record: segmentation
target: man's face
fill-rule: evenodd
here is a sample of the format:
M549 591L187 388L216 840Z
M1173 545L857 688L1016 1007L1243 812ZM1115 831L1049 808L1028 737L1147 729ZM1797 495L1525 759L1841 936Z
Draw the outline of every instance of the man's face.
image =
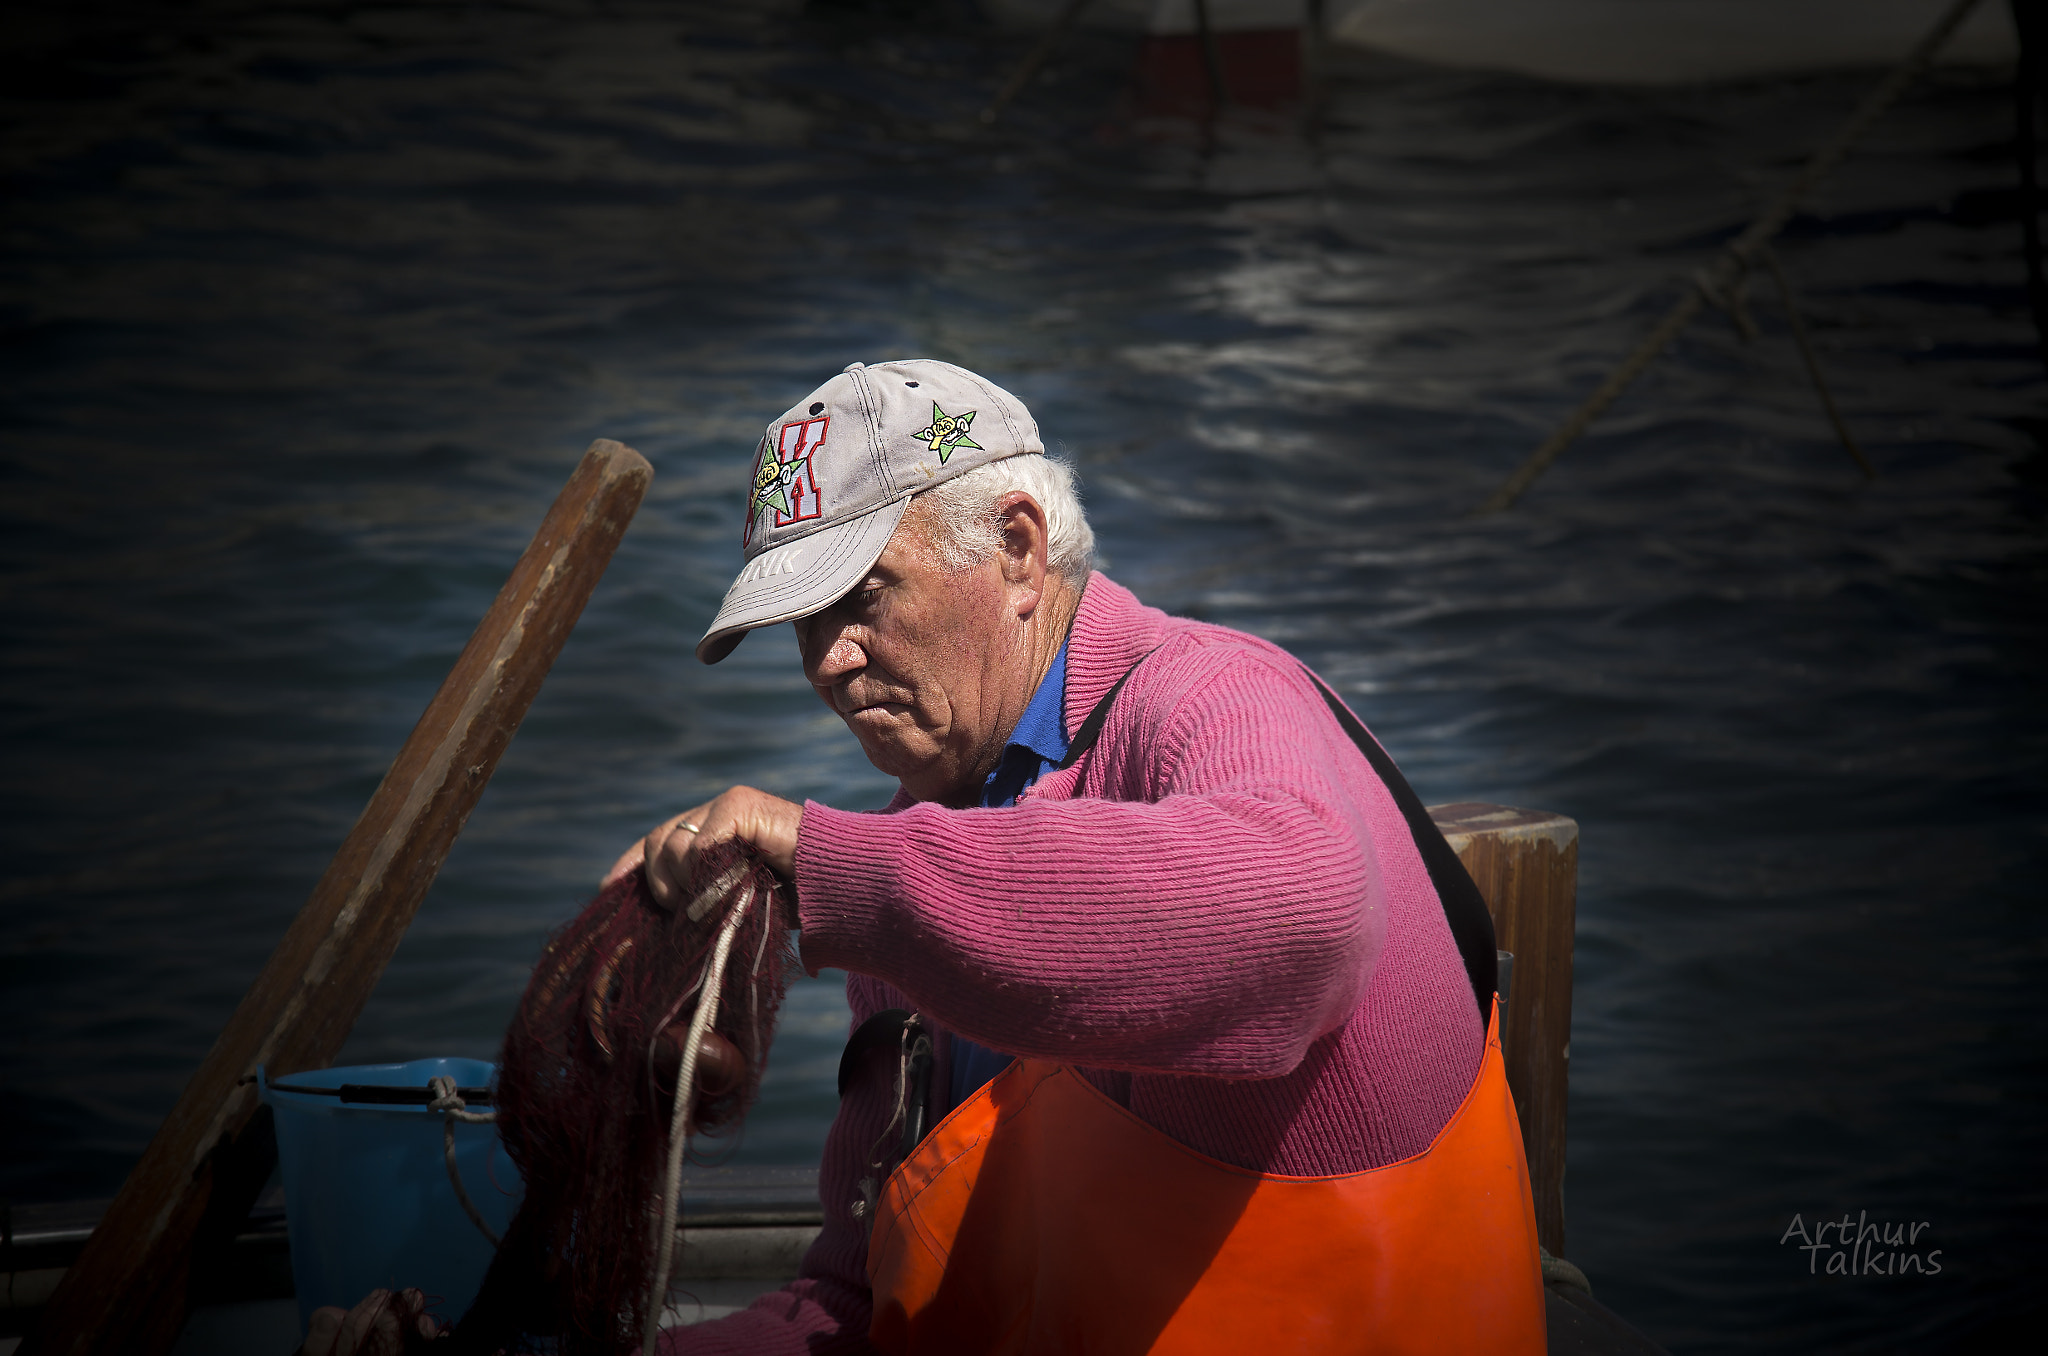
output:
M826 610L794 623L807 679L857 736L871 762L919 799L969 805L1029 697L1030 669L1015 586L1005 583L1000 553L966 570L951 572L930 548L924 507L914 500L882 555L861 583Z

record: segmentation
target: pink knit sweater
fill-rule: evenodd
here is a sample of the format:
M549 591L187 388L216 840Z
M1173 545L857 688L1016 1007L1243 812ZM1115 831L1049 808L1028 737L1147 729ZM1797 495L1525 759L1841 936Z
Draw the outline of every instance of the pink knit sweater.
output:
M1098 573L1089 580L1070 639L1065 714L1071 732L1123 673L1145 660L1115 701L1097 746L1069 770L1048 773L1012 808L954 810L898 798L880 815L806 804L795 865L806 966L846 968L854 1024L896 1006L997 1050L1068 1063L1155 1128L1219 1160L1271 1173L1326 1176L1382 1165L1423 1150L1459 1105L1476 1071L1484 1037L1449 927L1399 810L1295 661L1270 643L1220 627L1166 616ZM867 1351L866 1228L849 1209L892 1108L893 1064L851 1089L829 1134L820 1169L825 1226L795 1282L738 1314L667 1336L668 1351L817 1354ZM943 1040L933 1088L947 1087Z

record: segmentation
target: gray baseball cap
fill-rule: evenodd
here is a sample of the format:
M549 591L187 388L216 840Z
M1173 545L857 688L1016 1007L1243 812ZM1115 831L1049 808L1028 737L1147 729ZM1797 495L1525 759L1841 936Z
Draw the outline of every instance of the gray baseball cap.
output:
M1010 456L1044 452L1037 426L1022 401L973 372L933 359L913 359L871 365L852 363L769 425L758 445L748 489L741 539L746 563L695 651L702 663L717 663L733 650L748 630L819 613L857 585L886 547L912 496L963 473Z

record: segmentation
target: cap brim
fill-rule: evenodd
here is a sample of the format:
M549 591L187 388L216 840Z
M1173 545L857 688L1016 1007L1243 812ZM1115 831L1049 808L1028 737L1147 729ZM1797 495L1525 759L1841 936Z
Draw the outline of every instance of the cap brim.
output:
M910 500L907 496L884 504L869 513L815 532L757 557L739 574L707 632L696 646L697 657L705 664L718 663L738 645L749 630L809 616L826 608L858 584L885 549ZM796 552L788 567L757 573L764 562L779 558L785 561Z

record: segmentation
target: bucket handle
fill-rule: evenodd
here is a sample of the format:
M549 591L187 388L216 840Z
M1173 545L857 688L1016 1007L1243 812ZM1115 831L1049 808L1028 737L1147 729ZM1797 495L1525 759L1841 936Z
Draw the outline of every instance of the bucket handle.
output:
M431 1096L428 1111L441 1114L444 1128L444 1155L449 1179L457 1199L473 1224L496 1249L501 1243L500 1236L490 1228L464 1186L456 1157L454 1125L458 1120L474 1124L496 1123L496 1111L469 1112L453 1077L442 1075L428 1079L427 1089Z

